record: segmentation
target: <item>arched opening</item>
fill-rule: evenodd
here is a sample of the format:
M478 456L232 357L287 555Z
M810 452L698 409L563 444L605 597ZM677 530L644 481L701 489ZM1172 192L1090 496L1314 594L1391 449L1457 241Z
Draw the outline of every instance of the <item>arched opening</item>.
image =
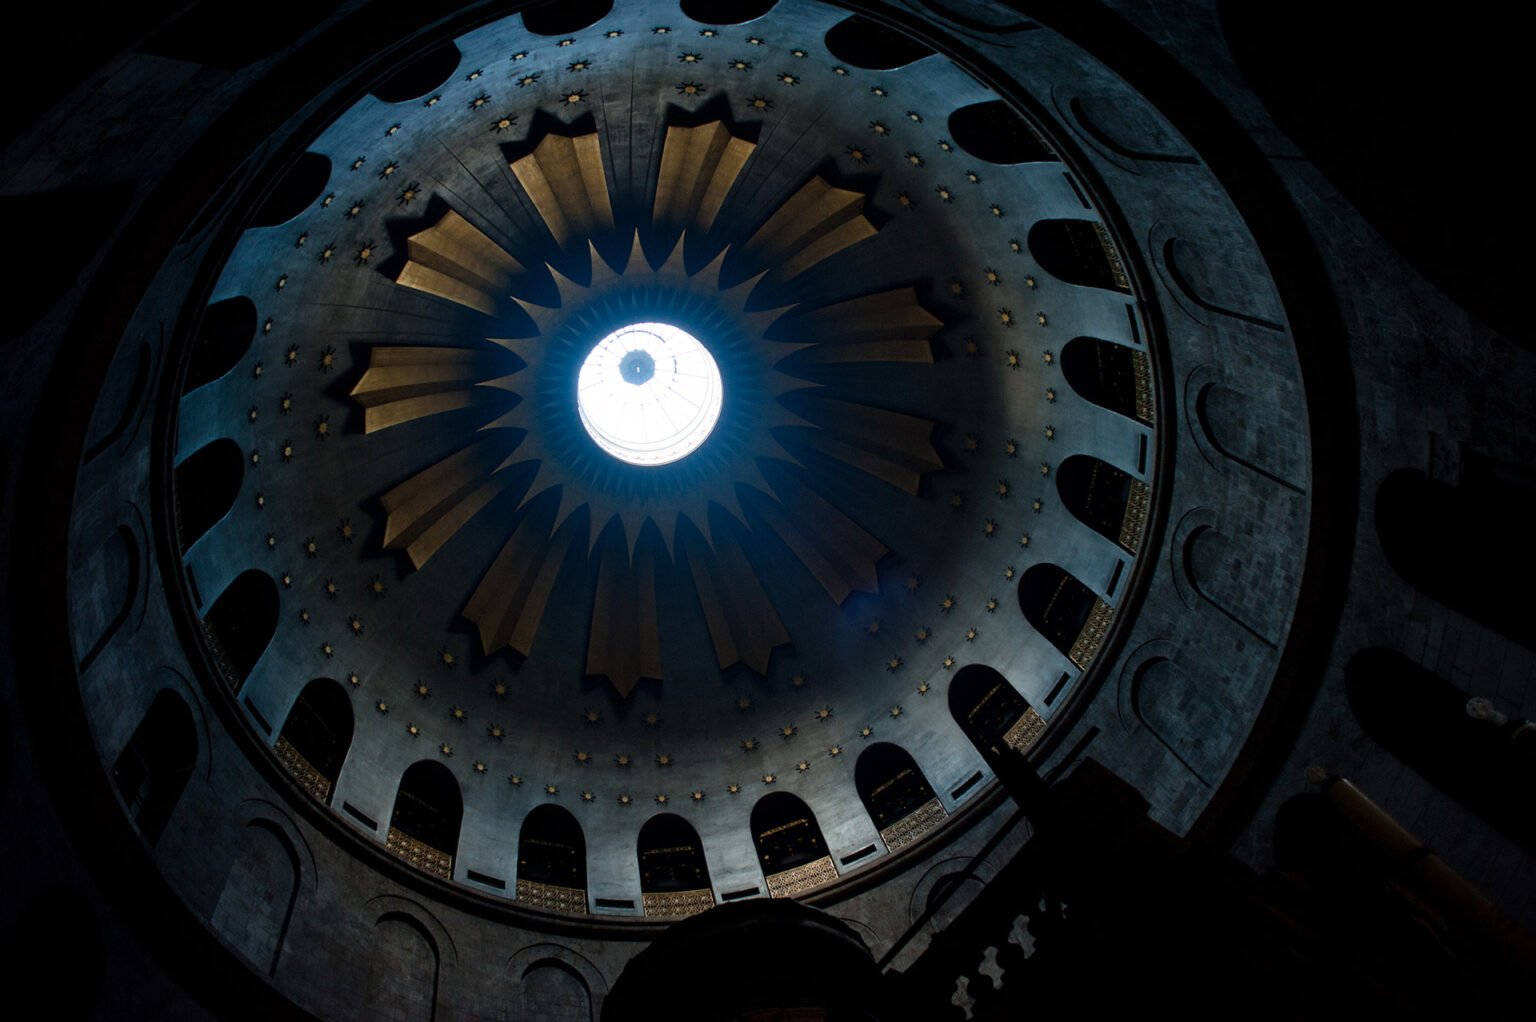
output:
M522 975L520 983L524 1014L520 1017L532 1019L536 1018L542 1022L592 1022L592 996L586 981L577 970L565 962L552 958L547 958L529 965Z
M870 19L855 15L835 24L827 33L824 42L831 54L840 61L858 68L873 70L888 70L901 67L933 54L933 50L920 42Z
M1133 553L1137 550L1145 522L1150 492L1146 485L1123 471L1090 455L1074 455L1062 462L1056 472L1056 481L1059 498L1071 514L1095 531Z
M168 689L162 689L113 765L113 778L130 815L150 846L157 843L193 771L197 756L197 736L192 714L183 697Z
M300 858L292 842L279 826L266 818L249 821L244 829L235 860L231 865L211 919L212 927L252 963L269 975L276 975L299 890Z
M1021 610L1031 625L1079 668L1086 669L1097 651L1112 615L1112 609L1076 578L1055 564L1037 564L1028 569L1020 579L1018 597Z
M523 13L524 27L533 34L546 36L566 35L589 27L608 15L614 6L612 0L562 0L556 3L547 3Z
M545 804L536 807L524 818L519 835L516 899L534 907L566 913L585 914L587 909L585 840L580 824L568 810L556 805Z
M462 58L461 51L451 42L444 42L424 51L384 79L372 91L373 96L386 103L397 103L420 99L446 83L457 69Z
M1019 113L1002 100L991 100L962 107L949 114L948 125L951 140L972 156L990 163L1004 165L1055 160L1056 155Z
M366 984L362 1003L371 1006L388 1006L388 1017L394 1022L430 1022L435 1019L441 956L437 942L424 924L414 916L394 910L384 914L377 920L370 949Z
M178 530L183 551L188 549L229 512L238 496L246 466L243 453L235 442L226 438L214 441L200 448L176 466L173 478L173 492Z
M709 874L701 841L695 828L681 817L674 814L660 814L645 822L636 841L644 911L647 916L678 917L690 915L713 907L714 903Z
M278 590L272 579L260 570L252 569L237 576L211 606L204 620L204 634L216 665L229 685L237 692L265 650L276 630L280 605Z
M1536 773L1530 753L1519 745L1523 721L1492 716L1480 720L1468 714L1470 694L1395 650L1372 647L1354 655L1345 668L1346 697L1363 731L1406 765L1529 850L1536 852L1536 809L1529 796Z
M142 567L142 557L136 534L126 525L120 525L101 545L85 569L91 578L105 580L105 585L87 585L85 597L77 598L78 618L76 635L83 637L94 637L79 661L81 673L87 671L114 636L127 621L137 601Z
M1536 634L1531 627L1528 601L1509 598L1510 589L1536 575L1536 546L1523 540L1529 508L1536 502L1536 481L1528 472L1464 452L1459 486L1431 480L1422 472L1406 468L1387 477L1376 494L1375 521L1382 548L1394 571L1418 590L1527 646L1536 645Z
M868 747L860 754L855 767L855 788L888 849L893 852L914 842L938 826L947 813L912 756L896 744L881 742Z
M1007 748L1023 754L1044 729L1044 720L1002 674L989 666L977 664L968 666L957 672L949 688L948 701L951 714L967 737L989 763L995 764Z
M402 777L396 797L387 838L387 846L420 870L451 880L463 809L462 795L457 781L447 767L433 761L420 761L409 767Z
M808 806L799 798L786 792L774 792L762 797L753 808L750 821L754 842L771 897L792 897L836 879L837 873L816 819Z
M330 178L332 164L329 158L319 153L308 151L300 155L273 190L267 195L249 227L267 227L281 225L299 215L320 198Z
M1130 287L1124 268L1102 223L1078 219L1049 219L1039 221L1032 226L1027 237L1030 252L1043 270L1065 283L1129 293Z
M339 682L322 677L307 684L297 698L280 732L275 748L278 756L306 791L323 803L328 805L353 736L353 714L349 696Z
M777 0L681 0L680 8L687 17L706 25L743 24L763 16L776 5Z
M1150 425L1154 420L1149 359L1144 351L1090 337L1077 337L1063 347L1060 357L1062 372L1069 386L1084 399L1122 415Z
M257 331L257 308L248 297L238 296L214 303L205 309L192 344L184 385L184 393L218 379L233 369L250 348Z

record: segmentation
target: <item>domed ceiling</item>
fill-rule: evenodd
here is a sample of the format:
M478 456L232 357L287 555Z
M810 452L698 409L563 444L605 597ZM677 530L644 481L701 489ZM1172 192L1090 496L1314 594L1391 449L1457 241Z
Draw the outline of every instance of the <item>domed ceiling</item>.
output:
M176 484L190 600L241 704L294 769L304 769L276 736L309 682L329 677L348 689L355 726L343 769L318 792L333 805L389 806L406 768L425 759L447 767L464 795L463 831L507 848L506 862L431 866L469 885L509 873L521 822L544 803L573 811L586 837L589 875L632 884L636 834L659 811L682 815L701 836L716 893L758 883L750 814L764 793L788 791L809 805L828 845L874 850L822 868L795 890L831 883L944 826L991 773L952 712L949 683L972 664L1000 672L1035 714L1010 740L1024 748L1071 706L1109 632L1130 617L1156 456L1150 320L1093 187L1042 110L1020 110L954 58L825 3L783 0L745 24L698 20L671 4L621 3L597 17L560 4L468 31L342 111L273 184L263 215L237 238L208 301L175 420ZM720 369L720 419L697 450L665 465L627 465L595 444L576 409L578 370L602 337L626 325L658 321L695 335ZM880 836L854 786L859 753L883 741L907 751L935 794L919 825ZM1080 337L1097 365L1124 363L1134 400L1118 407L1063 375L1063 349ZM1063 474L1086 471L1114 492L1107 527L1092 482L1070 509ZM276 602L270 643L254 609ZM196 511L225 491L229 510ZM1094 281L1060 267L1102 268Z

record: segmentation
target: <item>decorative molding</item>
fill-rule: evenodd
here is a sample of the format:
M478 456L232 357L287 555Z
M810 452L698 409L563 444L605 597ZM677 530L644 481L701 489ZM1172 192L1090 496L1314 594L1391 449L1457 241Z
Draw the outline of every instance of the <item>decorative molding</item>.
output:
M1093 609L1069 652L1069 659L1081 669L1086 670L1098 651L1113 619L1114 609L1101 599L1096 599Z
M934 797L912 812L880 831L880 836L889 851L893 852L915 842L941 825L947 814L939 799Z
M1023 755L1045 729L1046 722L1033 707L1028 707L1024 713L1004 735L1004 744Z
M838 875L831 856L825 856L785 871L765 876L770 898L793 897L836 880Z
M532 907L561 913L586 915L588 911L587 892L583 889L572 888L527 880L518 878L515 885L515 899Z
M699 889L670 892L642 893L643 913L648 917L669 918L680 918L706 911L715 906L715 900L711 889Z
M453 856L406 834L391 825L388 831L386 844L389 849L420 870L447 879L452 879Z
M286 737L280 735L275 744L274 750L278 758L308 793L323 804L329 804L333 783L315 768Z
M1120 545L1132 553L1137 553L1147 520L1150 498L1150 488L1146 483L1132 479L1125 513L1119 537Z

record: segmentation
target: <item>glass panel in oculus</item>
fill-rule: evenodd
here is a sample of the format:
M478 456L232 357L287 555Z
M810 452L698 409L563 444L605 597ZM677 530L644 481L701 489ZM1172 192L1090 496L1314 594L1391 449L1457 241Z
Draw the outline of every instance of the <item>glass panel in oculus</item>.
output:
M653 467L675 462L695 451L707 438L719 420L723 399L722 377L712 356L697 338L670 323L646 322L624 326L600 340L584 360L577 379L577 405L582 424L597 445L609 455L632 465Z

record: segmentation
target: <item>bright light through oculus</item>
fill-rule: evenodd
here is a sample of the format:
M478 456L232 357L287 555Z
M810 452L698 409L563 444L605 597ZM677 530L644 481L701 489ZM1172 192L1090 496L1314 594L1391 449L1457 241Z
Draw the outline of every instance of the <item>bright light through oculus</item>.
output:
M675 462L699 448L718 422L723 400L722 380L714 359L696 337L670 324L650 322L627 325L603 338L583 361L577 380L577 405L582 424L597 445L613 457L630 464L651 467Z

